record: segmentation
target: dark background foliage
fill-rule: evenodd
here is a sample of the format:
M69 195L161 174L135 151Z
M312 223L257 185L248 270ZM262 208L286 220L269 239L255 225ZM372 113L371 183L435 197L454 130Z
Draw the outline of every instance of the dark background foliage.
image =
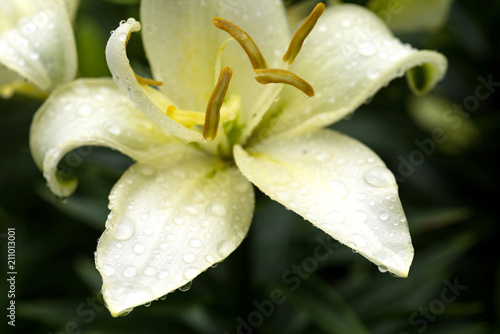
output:
M107 194L132 160L110 150L97 148L87 149L76 171L81 182L77 192L64 204L59 203L46 187L42 175L32 161L28 144L30 121L41 102L18 95L0 102L0 235L2 264L7 258L6 235L8 227L16 227L16 322L15 333L252 333L368 333L499 333L500 283L498 204L498 154L500 95L495 91L463 120L467 124L454 129L418 116L422 110L401 78L379 92L350 118L332 127L362 141L380 155L399 180L400 196L407 215L415 249L415 260L408 278L402 279L383 274L372 264L346 247L331 243L325 234L261 193L257 193L257 210L248 237L228 259L198 277L186 292L177 291L147 307L138 307L128 316L114 319L103 306L100 292L101 280L93 262L96 241L102 232L107 213ZM500 82L498 20L500 16L500 1L476 1L456 0L446 25L437 31L398 36L418 48L437 49L449 59L449 72L432 94L453 104L463 104L481 82L478 77ZM75 24L79 53L79 77L110 76L104 58L104 47L111 30L123 19L138 16L138 1L111 1L83 0ZM128 48L135 69L148 69L137 33ZM326 243L332 253L326 260L315 259L316 268L309 273L298 274L297 266L312 266L316 247ZM447 141L427 146L427 151L416 143L432 140L432 128L446 129ZM7 292L5 264L0 292L6 314ZM404 169L404 161L415 161L422 156L422 162L412 164L413 170ZM4 315L0 326L7 328ZM276 288L284 294L277 299ZM438 106L437 113L448 107Z

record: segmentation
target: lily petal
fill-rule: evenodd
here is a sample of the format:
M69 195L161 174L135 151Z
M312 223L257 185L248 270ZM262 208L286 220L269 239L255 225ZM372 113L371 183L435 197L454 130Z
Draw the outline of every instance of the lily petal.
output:
M453 0L422 0L418 1L406 0L399 0L396 6L389 0L372 0L368 3L367 7L383 19L394 32L414 32L432 30L438 29L446 22Z
M55 90L35 114L31 127L30 140L31 151L36 164L42 170L50 188L55 195L62 197L68 197L74 191L77 185L77 180L71 174L57 170L58 163L68 152L80 146L91 145L107 146L120 151L139 161L149 158L154 153L157 146L172 140L165 136L159 128L139 111L135 108L129 98L109 79L80 79L64 85ZM68 157L67 161L70 167L75 167L79 162Z
M238 25L250 35L271 67L284 67L281 59L288 45L289 33L285 12L281 1L256 0L250 1L243 0L183 1L143 0L141 4L141 20L143 24L143 37L145 50L155 77L164 83L159 89L176 103L182 109L204 111L220 71L215 68L231 67L234 71L227 95L238 94L242 100L242 122L246 124L256 116L260 120L258 113L268 108L269 101L273 101L281 86L264 87L255 81L255 74L247 55L236 41L231 41L225 45L218 65L217 55L222 45L230 36L213 25L212 21L217 15Z
M46 0L42 1L28 0L26 1L9 1L2 4L0 11L0 64L18 74L43 91L48 92L60 84L72 79L76 75L77 59L74 37L69 15L65 2Z
M133 165L116 184L110 195L110 214L106 223L106 229L99 241L96 256L96 265L103 278L102 292L108 308L114 317L126 313L132 308L152 301L188 283L206 269L226 258L241 242L249 229L254 207L254 195L252 186L235 167L226 167L213 158L186 145L169 145L163 151L164 155L146 163Z
M282 101L286 101L278 123L286 123L286 129L297 127L303 129L312 129L329 125L341 119L352 112L391 80L402 75L409 70L407 80L411 89L418 95L424 94L434 87L444 76L447 66L446 58L437 52L416 50L398 40L375 14L361 6L345 4L328 7L305 42L301 52L291 67L292 71L309 82L313 87L316 93L314 97L307 99L293 89L285 87L282 92Z
M321 130L298 135L282 135L271 139L245 151L241 146L236 146L234 150L235 161L243 174L264 193L297 213L342 243L350 247L374 263L398 276L406 277L413 257L413 250L406 220L398 195L394 176L375 153L354 139L330 130Z
M122 90L128 94L137 107L148 117L168 133L173 135L188 142L205 142L200 132L195 131L187 128L166 115L167 108L170 103L167 97L159 98L154 96L161 95L148 86L139 83L127 57L126 46L131 33L141 30L140 23L131 18L126 22L121 24L113 33L108 41L106 48L106 57L109 68L114 80Z

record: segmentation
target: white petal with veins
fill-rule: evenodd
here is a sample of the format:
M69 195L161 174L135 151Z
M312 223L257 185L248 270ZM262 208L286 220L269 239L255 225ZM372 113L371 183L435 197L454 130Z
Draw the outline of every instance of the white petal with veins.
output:
M30 131L30 146L33 158L38 167L42 170L50 188L57 196L67 197L74 191L77 185L77 180L68 174L65 181L58 179L57 165L68 152L81 146L94 145L111 147L140 161L146 159L155 154L157 148L165 142L175 140L166 136L159 128L139 111L133 105L129 98L109 79L79 79L64 85L55 90L35 114ZM83 156L77 152L76 156L65 158L70 168L76 168Z
M74 2L67 8L65 3L45 0L41 1L26 0L26 1L5 2L0 7L0 64L8 68L33 84L41 90L47 92L53 89L58 85L73 78L76 74L77 58L73 31L68 13L69 7L73 8Z
M103 295L108 308L115 317L136 306L147 303L183 286L212 265L223 260L238 246L245 236L250 225L254 207L254 196L252 186L235 167L219 167L216 160L186 145L174 146L164 150L164 155L146 163L133 165L120 179L110 194L110 214L106 223L106 230L99 240L96 256L96 265L103 277Z
M303 133L299 135L275 137L254 147L245 150L239 146L234 147L235 160L242 173L261 190L273 199L294 211L339 241L345 244L379 266L383 266L396 275L406 277L413 258L413 250L406 220L397 192L397 187L394 177L377 155L365 146L353 139L330 130L320 130L312 133Z
M299 92L292 88L285 86L280 97L284 109L277 124L285 124L284 130L294 128L313 129L329 125L341 119L353 111L371 97L381 88L397 77L403 76L408 70L407 78L410 88L418 95L424 94L435 86L443 77L447 67L446 57L436 52L427 50L419 51L395 38L378 16L361 6L346 4L328 7L307 39L295 61L290 67L291 71L310 83L315 91L315 96L307 99ZM270 128L277 133L284 129Z

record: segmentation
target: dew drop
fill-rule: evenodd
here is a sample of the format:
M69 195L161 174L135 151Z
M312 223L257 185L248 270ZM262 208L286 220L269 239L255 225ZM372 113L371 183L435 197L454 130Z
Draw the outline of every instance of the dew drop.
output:
M166 279L168 276L169 275L167 271L160 271L158 274L158 278L161 279Z
M133 246L133 251L137 254L141 254L145 251L146 247L145 244L141 243L138 243Z
M139 173L145 176L149 176L153 175L155 171L153 167L145 165L140 165L138 168Z
M250 187L249 183L247 182L240 182L234 186L234 190L239 193L243 193L247 191Z
M199 268L195 267L190 267L186 269L185 269L183 274L186 279L191 280L201 273L201 271Z
M187 263L193 263L195 261L196 257L193 253L189 252L186 252L183 256L183 261Z
M103 273L105 276L109 276L108 277L113 275L114 273L114 268L111 266L106 264L102 267Z
M381 273L384 273L388 271L387 267L382 265L379 265L378 268Z
M366 222L368 219L368 217L366 213L367 212L361 211L360 210L355 212L355 218L360 222Z
M385 167L379 166L370 169L364 173L364 177L365 181L369 184L376 187L385 187L390 186L396 184L395 179L391 172Z
M318 162L326 162L330 160L331 159L331 155L329 153L325 152L321 152L316 155L315 158Z
M185 292L189 290L190 289L192 285L192 281L189 281L189 282L182 286L177 289L181 291L181 292Z
M199 212L198 211L194 206L191 205L187 205L182 207L182 211L187 214L195 215Z
M182 225L184 223L184 219L181 217L178 217L174 218L174 223L178 225Z
M121 219L115 226L113 230L113 237L117 240L126 240L132 237L135 231L135 225L133 221L129 218L125 216L121 218Z
M208 206L207 207L207 213L214 216L223 217L226 215L226 209L224 205L220 203L213 203Z
M340 223L344 222L345 217L344 216L340 211L331 211L328 215L329 218L335 223Z
M196 238L190 240L189 245L192 247L197 248L202 246L202 244L201 240L200 240Z
M375 55L376 50L373 44L369 42L363 42L358 46L358 50L361 55L366 56L372 56L374 53Z
M147 276L152 276L156 273L156 269L150 266L149 266L145 268L144 273Z
M225 240L225 241L220 242L217 247L217 250L219 254L222 258L226 258L235 248L235 245L233 241L229 240Z
M119 125L114 121L109 120L105 122L104 122L103 126L105 130L111 134L115 135L119 135L121 133L121 129Z
M132 266L126 266L123 272L123 276L128 278L132 277L136 275L136 268Z
M367 242L366 242L365 238L358 234L352 234L350 237L350 238L355 245L362 248L367 246Z
M82 116L86 116L90 114L91 114L92 110L91 106L87 104L82 104L78 109L78 114Z
M332 179L332 180L327 181L326 185L329 190L341 197L344 198L346 197L348 193L348 189L347 188L343 182L339 180Z
M387 212L383 211L384 212L381 212L379 216L380 220L385 221L389 218L389 214Z
M176 235L171 233L166 236L168 240L171 240L172 241L176 239Z

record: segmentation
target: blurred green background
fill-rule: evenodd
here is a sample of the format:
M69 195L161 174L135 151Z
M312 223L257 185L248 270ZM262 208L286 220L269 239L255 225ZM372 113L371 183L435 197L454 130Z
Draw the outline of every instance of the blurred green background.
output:
M93 261L96 241L104 229L109 190L132 161L116 152L95 147L75 171L80 179L79 189L64 205L57 202L31 159L28 143L30 122L41 101L18 95L0 102L0 233L2 264L7 257L6 236L8 226L16 228L17 269L16 292L16 333L253 333L427 333L500 333L500 274L498 214L500 95L495 91L456 126L442 121L442 115L454 104L463 104L481 82L478 77L500 82L499 36L500 2L456 0L445 25L433 31L398 34L401 39L417 48L436 49L449 59L448 74L428 98L414 99L403 79L395 80L349 118L331 127L357 138L378 153L398 178L401 199L407 215L415 249L415 259L407 279L392 277L346 247L330 244L331 256L316 262L318 268L300 280L292 269L311 260L316 246L330 242L325 234L257 191L257 210L248 237L228 259L198 277L187 291L177 291L147 307L138 307L129 315L115 320L103 306L100 291L101 281ZM138 18L138 0L83 0L75 22L80 77L110 76L104 58L105 43L120 20L130 17ZM148 71L140 37L137 33L130 41L129 56L137 72ZM434 128L442 128L448 137L444 143L437 143L429 155L415 143L431 139ZM286 301L278 305L269 302L275 288L283 290ZM420 157L425 159L410 172L401 164ZM4 278L1 284L2 305L6 305L7 284ZM7 319L3 316L0 327L6 328ZM347 1L365 5L368 1ZM288 7L299 1L287 1ZM295 278L292 283L282 278Z

